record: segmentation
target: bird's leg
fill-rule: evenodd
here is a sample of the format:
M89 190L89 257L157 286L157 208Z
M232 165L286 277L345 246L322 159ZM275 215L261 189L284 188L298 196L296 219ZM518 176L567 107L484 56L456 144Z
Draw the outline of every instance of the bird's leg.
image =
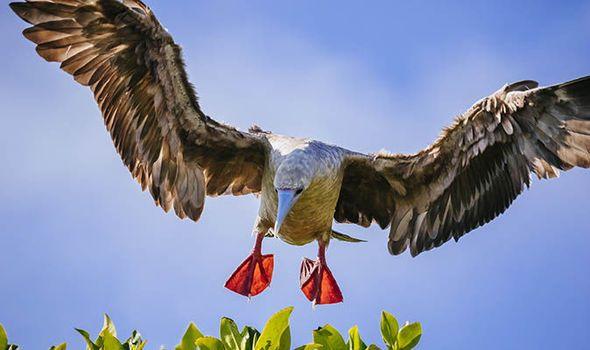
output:
M264 231L256 235L256 242L251 253L234 272L225 283L225 287L239 294L249 297L257 295L266 289L270 285L272 278L274 263L274 257L272 254L266 255L261 254L262 241L265 235Z
M300 277L301 289L310 302L317 304L331 304L343 302L343 296L337 283L326 263L325 254L327 243L325 240L319 240L318 259L314 261L305 257L302 263Z

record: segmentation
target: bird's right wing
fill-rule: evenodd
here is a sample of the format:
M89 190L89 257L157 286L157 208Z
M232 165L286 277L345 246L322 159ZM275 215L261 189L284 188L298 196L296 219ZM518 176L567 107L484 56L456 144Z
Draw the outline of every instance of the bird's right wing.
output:
M413 256L438 246L453 238L457 240L466 233L490 221L505 211L513 201L530 183L530 173L534 172L539 178L555 178L561 170L567 170L573 167L590 167L590 76L573 81L544 88L537 88L537 82L527 81L508 85L478 102L447 128L436 142L421 152L412 155L378 154L372 157L351 155L348 169L344 176L344 182L336 218L351 222L367 222L372 218L383 226L385 214L390 214L389 251L398 255L409 247Z
M266 158L268 143L264 137L242 132L212 120L201 111L192 87L187 80L179 48L148 7L138 0L30 0L10 4L11 8L23 19L33 25L24 31L24 36L37 45L37 53L49 62L60 62L63 70L72 75L77 82L91 88L116 147L125 164L144 189L148 188L157 204L167 211L173 207L178 216L198 220L203 209L205 195L257 193L261 190L261 180Z

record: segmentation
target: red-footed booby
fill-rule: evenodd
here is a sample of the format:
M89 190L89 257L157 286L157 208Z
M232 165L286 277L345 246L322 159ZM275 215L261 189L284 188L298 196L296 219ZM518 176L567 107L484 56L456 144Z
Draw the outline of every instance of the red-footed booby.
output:
M507 85L478 102L455 120L430 147L413 155L379 153L367 155L317 141L278 135L255 128L244 132L218 122L204 114L184 70L180 48L146 5L138 0L30 0L10 4L11 9L33 26L24 31L24 36L36 44L37 53L47 61L56 62L79 83L92 90L117 151L133 176L165 211L173 209L179 217L197 221L203 210L205 196L259 194L261 205L255 225L256 241L252 252L226 282L226 287L245 296L258 295L272 282L274 255L262 255L263 237L275 236L290 244L301 245L316 241L320 247L317 260L306 259L302 262L300 284L305 296L316 305L343 302L342 293L326 262L325 252L331 238L355 240L332 230L333 222L352 223L367 227L374 223L389 230L388 249L393 254L400 254L408 248L413 256L463 235L499 216L530 183L531 172L542 178L555 178L561 170L590 166L590 77L542 88L532 80Z

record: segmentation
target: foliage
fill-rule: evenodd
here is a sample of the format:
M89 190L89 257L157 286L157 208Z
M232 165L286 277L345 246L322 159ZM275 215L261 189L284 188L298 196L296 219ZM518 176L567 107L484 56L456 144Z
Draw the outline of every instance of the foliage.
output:
M291 339L289 319L294 308L290 307L282 310L272 316L266 323L261 333L253 327L246 326L240 331L234 321L228 318L222 318L220 323L219 338L204 335L194 323L190 323L175 350L289 350L291 346ZM346 342L337 329L328 324L313 331L311 343L297 348L296 350L380 350L379 346L372 344L367 346L362 339L357 326L350 328ZM422 332L420 323L407 323L400 328L394 316L384 311L381 317L380 328L383 341L387 350L406 350L413 349L419 342ZM130 337L122 342L118 339L116 329L111 319L105 314L102 330L94 341L88 332L76 328L86 343L86 350L143 350L147 343L137 331L133 331ZM17 350L18 346L9 344L7 334L0 323L0 350ZM66 350L66 343L54 346L49 350Z

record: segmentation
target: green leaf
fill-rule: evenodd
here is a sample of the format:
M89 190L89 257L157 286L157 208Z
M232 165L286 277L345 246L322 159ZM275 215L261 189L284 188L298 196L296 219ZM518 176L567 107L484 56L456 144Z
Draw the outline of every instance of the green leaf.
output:
M311 343L304 345L297 348L294 350L320 350L325 349L321 344Z
M0 350L6 350L8 347L8 339L7 334L2 324L0 324Z
M76 331L81 334L81 335L84 339L87 345L86 349L89 350L98 350L99 348L91 339L89 333L84 330L76 328L75 329Z
M63 343L57 346L53 346L49 349L52 350L66 350L66 343Z
M104 333L103 338L103 346L104 350L126 350L124 346L120 343L116 336L111 333L107 331L107 332Z
M240 344L240 350L253 350L260 336L260 332L254 328L246 326L247 327L244 327L241 333L242 337L242 340Z
M145 346L148 343L141 338L141 334L135 330L134 330L131 335L126 341L123 345L129 348L129 350L142 350Z
M95 350L96 349L102 349L104 346L104 342L107 334L112 336L116 338L117 334L115 326L110 317L106 314L104 314L104 317L103 326L99 334L99 335L94 343L96 346Z
M263 349L264 350L289 350L291 341L289 323L289 318L293 310L293 307L288 307L276 313L267 321L257 342L255 348L257 350Z
M225 349L223 344L219 339L212 337L202 337L198 339L195 342L197 350L223 350Z
M147 343L147 341L143 341L139 343L138 344L133 346L132 348L131 346L131 350L143 350Z
M228 318L222 317L220 324L220 335L221 341L227 350L241 350L241 344L243 339L243 335L239 331L237 326L233 320Z
M367 349L368 350L382 350L379 347L374 344L372 344L368 346Z
M108 314L104 314L103 328L99 334L99 336L103 336L103 338L106 333L112 334L111 335L116 338L117 334L115 326Z
M353 326L349 331L349 339L348 346L349 350L365 350L367 347L360 337L360 332L359 334L358 326Z
M389 349L394 349L396 345L397 339L397 335L399 330L399 326L398 322L395 317L391 314L385 311L383 311L381 316L380 327L383 341Z
M322 345L324 349L331 350L335 350L348 349L345 342L339 331L332 326L328 324L323 327L317 329L312 332L313 338L314 343Z
M180 344L176 346L175 350L196 350L196 345L195 343L197 339L204 337L204 336L196 326L195 324L191 322L188 327L184 335L183 336Z
M401 350L408 350L414 348L418 343L421 337L422 333L422 328L419 322L408 324L402 327L399 332L397 338L398 348Z
M239 330L235 322L231 318L222 317L220 324L220 338L226 350L252 350L254 345L260 334L256 329L249 327L244 327L241 333Z
M214 337L210 336L205 336L200 338L195 341L196 349L199 350L225 350L225 348L222 342L218 339Z

